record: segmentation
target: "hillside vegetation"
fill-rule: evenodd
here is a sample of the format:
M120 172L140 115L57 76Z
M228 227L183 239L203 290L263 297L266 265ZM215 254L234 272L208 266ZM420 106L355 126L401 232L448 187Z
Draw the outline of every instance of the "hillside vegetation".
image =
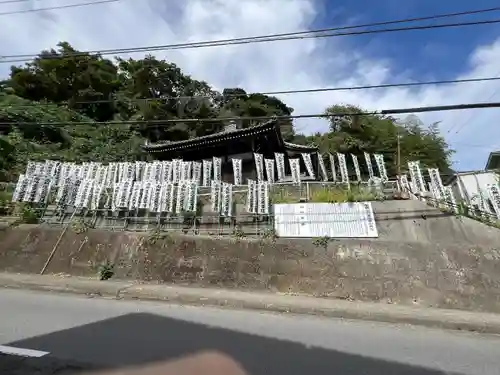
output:
M0 84L0 181L14 181L28 159L41 160L49 158L67 161L130 161L145 157L140 148L146 139L153 141L166 140L175 141L214 133L222 130L227 117L287 116L295 111L279 99L258 93L248 93L242 88L227 88L218 93L207 83L186 75L176 64L148 55L141 59L106 59L99 55L80 52L64 41L54 49L43 51L34 59L22 66L12 66L10 73ZM440 135L436 124L426 127L414 116L401 124L392 119L371 115L365 115L341 120L332 120L326 132L311 135L295 134L292 120L279 120L285 140L302 144L317 144L322 152L343 152L361 155L363 151L381 153L385 156L389 176L396 173L397 136L400 137L402 166L409 160L420 160L426 165L440 168L445 174L449 171L451 151ZM359 113L362 109L352 106L343 106L332 103L325 113ZM205 121L165 123L161 120L201 118ZM246 120L241 123L245 128L258 122Z

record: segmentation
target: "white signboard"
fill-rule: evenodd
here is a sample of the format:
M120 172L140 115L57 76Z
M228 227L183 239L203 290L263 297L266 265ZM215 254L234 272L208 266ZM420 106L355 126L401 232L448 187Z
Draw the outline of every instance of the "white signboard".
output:
M307 238L322 237L326 236L332 238L376 238L378 235L372 207L370 202L359 202L355 203L309 203L287 204L274 204L275 228L276 234L280 237L302 237Z

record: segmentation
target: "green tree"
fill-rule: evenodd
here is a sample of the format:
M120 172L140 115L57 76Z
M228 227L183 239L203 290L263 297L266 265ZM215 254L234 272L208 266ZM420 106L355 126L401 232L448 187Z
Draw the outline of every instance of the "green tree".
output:
M294 109L289 107L278 98L258 93L247 94L246 91L240 88L227 88L223 90L221 107L220 112L222 117L228 113L232 116L247 117L287 116L292 115ZM292 141L295 135L292 119L281 119L280 126L283 136L286 141ZM244 127L251 126L255 122L251 120L242 121Z
M84 53L75 49L68 42L60 42L57 49L42 51L33 61L26 64L22 67L12 66L10 77L7 84L14 90L16 95L29 100L42 102L43 101L61 104L67 104L70 108L98 121L105 121L113 118L115 111L113 101L111 100L120 87L120 82L118 78L116 65L110 60L102 58L99 54Z
M99 160L104 162L141 159L145 157L140 148L146 138L152 141L175 141L221 132L228 117L245 117L243 128L262 122L251 118L292 115L294 110L278 98L258 93L249 93L242 88L226 88L220 94L206 82L197 80L184 73L177 65L148 55L140 59L126 59L108 60L99 55L80 52L64 41L55 49L44 51L24 66L12 67L9 78L0 82L0 179L14 179L23 169L28 160L58 159L66 161L84 161ZM397 170L397 146L399 137L401 153L401 164L403 171L408 160L420 160L424 166L437 167L445 174L449 169L451 152L438 130L438 123L427 127L416 117L410 117L399 123L391 118L367 114L350 116L330 121L329 131L311 135L295 134L292 119L279 120L284 140L303 144L317 144L323 153L332 152L352 153L361 156L363 152L380 153L385 156L389 174L394 175ZM361 109L354 106L332 106L326 110L326 114L345 113L362 113Z
M320 148L321 152L335 152L350 153L360 156L365 152L372 153L379 153L384 155L389 175L397 174L398 136L400 142L401 170L405 171L407 167L407 162L413 160L421 160L423 167L438 167L442 173L450 173L450 158L453 152L448 147L444 139L439 133L438 124L433 124L426 128L418 118L411 117L399 123L394 118L370 114L339 117L331 117L329 131L311 138ZM328 108L325 113L329 115L338 114L359 114L365 111L355 106L344 106L336 105Z
M15 149L13 145L4 136L0 136L0 181L9 181L11 177L11 172L16 162L15 157Z
M216 108L210 103L218 96L207 83L195 80L184 74L175 64L160 60L152 56L147 56L143 59L139 60L130 59L126 60L118 59L119 73L122 88L117 95L118 118L145 121L156 121L140 127L141 133L153 141L168 140L181 140L210 133L210 129L204 128L203 122L181 122L158 124L157 120L176 120L192 118L199 118L208 119L217 117Z
M0 179L5 180L13 180L23 171L28 160L37 160L54 159L64 161L128 161L137 160L143 157L140 146L145 140L129 124L102 124L80 114L65 107L54 104L31 102L13 95L0 95L0 170Z

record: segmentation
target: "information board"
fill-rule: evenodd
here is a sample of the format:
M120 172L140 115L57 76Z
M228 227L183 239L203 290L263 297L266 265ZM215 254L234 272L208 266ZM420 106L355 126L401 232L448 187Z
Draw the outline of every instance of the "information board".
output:
M378 233L373 212L372 206L370 202L352 202L347 203L308 203L286 204L277 204L273 205L274 213L274 226L277 236L282 237L298 237L307 238L322 237L326 236L332 238L374 238L378 237Z

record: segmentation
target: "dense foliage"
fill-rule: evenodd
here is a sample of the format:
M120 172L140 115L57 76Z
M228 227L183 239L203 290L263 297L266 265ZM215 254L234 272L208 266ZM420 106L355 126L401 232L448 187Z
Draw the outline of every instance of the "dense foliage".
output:
M181 140L222 131L225 118L238 116L246 118L275 115L291 115L294 111L279 99L258 93L247 93L243 88L227 88L218 93L207 83L188 76L175 64L149 56L139 59L118 59L114 62L99 55L77 51L67 43L60 43L57 48L45 51L24 66L12 66L9 77L0 83L0 180L12 180L19 174L28 159L54 158L69 161L99 160L104 161L133 160L144 157L139 146L146 140ZM416 121L401 125L392 119L369 115L354 116L354 121L333 121L328 132L308 136L294 133L292 120L281 121L282 130L285 140L303 144L317 143L324 152L338 151L359 154L365 151L382 153L386 156L391 175L396 172L396 148L398 134L401 142L401 160L404 164L409 159L419 159L430 166L437 166L444 171L448 169L450 152L435 125L426 129ZM327 113L360 112L359 108L335 105L327 109ZM205 119L197 122L161 122L166 120L191 118ZM251 126L257 122L244 120L242 126Z

